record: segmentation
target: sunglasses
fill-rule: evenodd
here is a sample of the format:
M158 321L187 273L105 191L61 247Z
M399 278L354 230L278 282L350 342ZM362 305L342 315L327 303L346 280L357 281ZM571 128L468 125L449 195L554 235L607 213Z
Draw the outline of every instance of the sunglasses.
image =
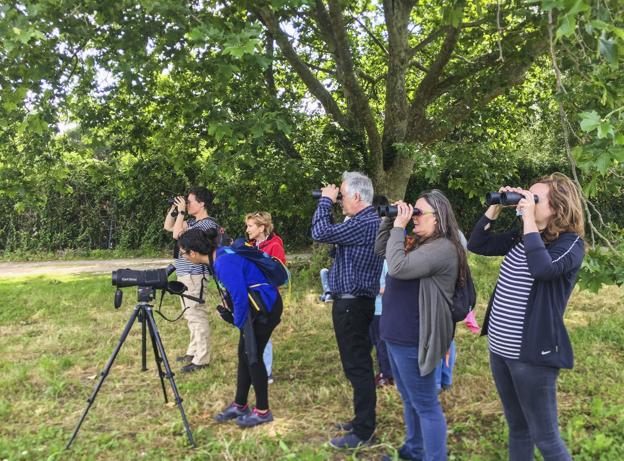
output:
M420 216L430 214L436 214L436 212L434 211L423 210L419 208L414 208L413 211L413 216Z

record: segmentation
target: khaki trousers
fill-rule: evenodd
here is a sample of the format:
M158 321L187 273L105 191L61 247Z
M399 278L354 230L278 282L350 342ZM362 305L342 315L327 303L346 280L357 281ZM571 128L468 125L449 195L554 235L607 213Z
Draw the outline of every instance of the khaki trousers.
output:
M184 317L187 321L190 334L190 340L186 354L193 356L192 364L203 365L210 363L210 331L208 319L208 310L206 304L199 304L192 300L181 298L183 309L185 304L189 308L185 310ZM200 274L198 275L186 275L178 276L177 280L185 284L188 289L185 293L191 296L199 297L200 295L204 276Z

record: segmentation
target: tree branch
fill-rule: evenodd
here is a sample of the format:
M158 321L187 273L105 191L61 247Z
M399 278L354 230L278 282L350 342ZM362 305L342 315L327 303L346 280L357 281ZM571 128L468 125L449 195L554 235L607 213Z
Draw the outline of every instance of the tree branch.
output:
M337 76L342 85L350 112L353 120L361 123L367 136L370 158L373 168L373 176L380 178L383 174L381 138L367 97L364 93L357 79L344 21L340 0L329 0L328 16L335 41Z
M461 21L458 27L448 27L446 30L446 36L436 57L416 90L415 95L410 108L408 122L408 137L415 137L419 124L425 119L425 110L431 100L431 95L446 65L449 61L457 43L461 26Z
M277 99L277 89L275 84L275 80L273 72L273 65L272 65L274 53L274 37L269 33L267 33L265 45L265 52L270 59L270 62L265 72L265 78L269 92L274 99ZM275 141L289 158L297 159L301 159L301 156L292 142L282 131L277 131L272 135Z
M507 59L503 63L499 61L495 73L486 76L487 80L470 88L466 88L461 92L462 96L451 105L437 118L441 120L446 120L446 124L435 127L429 126L430 122L424 120L422 129L410 133L412 142L416 141L427 144L440 140L471 114L475 108L484 106L510 88L523 82L526 77L526 73L537 57L547 52L548 44L543 39L543 35L538 31L533 36L529 43L519 50L517 55L507 55Z
M275 39L285 57L311 93L318 99L327 113L338 123L344 128L348 129L350 125L347 119L340 109L330 93L314 75L298 55L292 45L287 35L280 27L276 17L270 9L264 6L254 6L253 11L258 16L269 32Z
M409 17L414 4L414 0L384 0L383 2L386 25L388 33L388 44L389 48L388 63L388 71L386 81L386 95L384 129L382 143L384 158L384 167L387 169L393 165L396 154L394 144L404 141L407 128L408 116L408 101L406 87L406 73L409 66L410 52L408 43L409 35Z
M364 24L356 17L352 18L360 25L378 47L387 55L389 54L388 50L386 48L379 38L376 37L373 33L373 32L368 29L365 24Z

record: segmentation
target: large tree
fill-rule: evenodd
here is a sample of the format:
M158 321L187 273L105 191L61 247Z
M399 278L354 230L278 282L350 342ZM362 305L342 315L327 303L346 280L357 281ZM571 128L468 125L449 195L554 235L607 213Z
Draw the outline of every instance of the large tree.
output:
M266 40L275 40L280 50L279 70L284 73L294 72L331 118L346 131L350 132L366 154L365 163L378 189L394 197L403 197L416 157L428 147L443 139L473 113L523 81L528 70L548 49L547 19L539 8L527 6L526 2L486 2L397 0L380 2L364 1L315 0L306 2L250 2L249 7L266 29Z

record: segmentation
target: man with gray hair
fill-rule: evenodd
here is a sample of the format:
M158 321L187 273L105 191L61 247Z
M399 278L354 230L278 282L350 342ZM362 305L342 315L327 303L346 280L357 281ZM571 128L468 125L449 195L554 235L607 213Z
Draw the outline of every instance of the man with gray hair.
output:
M379 281L384 259L374 254L374 243L381 220L371 204L374 195L372 180L359 172L344 172L340 189L332 184L321 189L322 194L312 221L312 236L315 241L337 245L335 259L329 274L329 286L333 300L332 313L334 329L343 369L353 388L353 398L355 417L350 421L337 424L337 428L346 431L345 435L332 439L329 444L337 448L354 448L371 443L376 423L375 407L376 397L369 328L375 311L375 299L380 287ZM340 201L344 215L348 218L342 223L333 225L332 208L340 192L342 197Z

